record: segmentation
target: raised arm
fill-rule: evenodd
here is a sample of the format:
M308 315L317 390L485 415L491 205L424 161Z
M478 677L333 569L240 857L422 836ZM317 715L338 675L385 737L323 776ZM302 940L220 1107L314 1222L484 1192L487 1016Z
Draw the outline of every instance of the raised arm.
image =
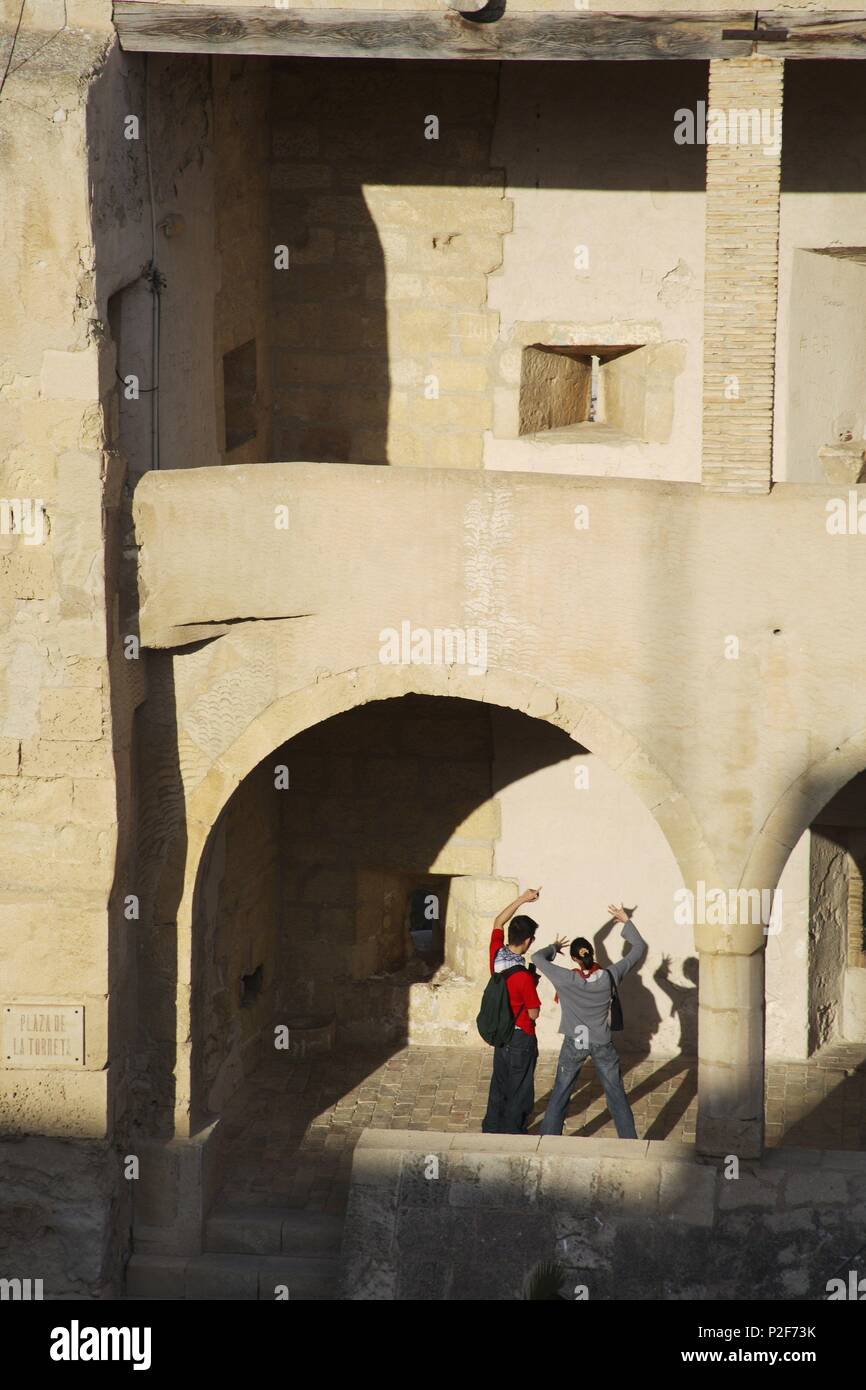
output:
M541 889L528 889L499 913L494 922L494 931L504 930L504 928L521 906L537 900Z
M609 967L618 984L633 968L642 962L646 954L648 947L628 913L621 907L617 908L611 906L609 910L614 918L622 924L622 937L631 947L630 953Z
M557 938L553 944L534 953L532 957L532 963L542 975L551 980L558 992L566 983L573 983L573 973L570 969L554 964L555 958L567 943L567 938Z

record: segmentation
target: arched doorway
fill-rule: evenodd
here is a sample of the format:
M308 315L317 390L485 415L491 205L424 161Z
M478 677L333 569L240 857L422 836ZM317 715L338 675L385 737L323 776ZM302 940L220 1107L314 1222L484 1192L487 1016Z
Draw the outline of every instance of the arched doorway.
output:
M237 785L207 839L194 901L191 1022L193 1111L201 1128L220 1115L225 1119L229 1197L263 1203L280 1194L326 1206L351 1157L342 1125L436 1127L439 1122L477 1128L489 1057L473 1026L486 976L492 917L529 883L541 885L539 945L558 934L595 936L601 957L618 958L622 949L605 910L612 897L630 903L652 924L650 956L622 990L627 1024L619 1043L634 1065L669 1059L696 1045L697 988L691 931L676 923L670 909L682 880L675 858L652 815L612 770L563 730L524 713L462 698L412 694L364 704L315 725L276 748ZM539 1043L553 1061L560 1042L553 990L543 982ZM679 1119L695 1093L693 1084L676 1114ZM603 1101L592 1097L594 1123Z

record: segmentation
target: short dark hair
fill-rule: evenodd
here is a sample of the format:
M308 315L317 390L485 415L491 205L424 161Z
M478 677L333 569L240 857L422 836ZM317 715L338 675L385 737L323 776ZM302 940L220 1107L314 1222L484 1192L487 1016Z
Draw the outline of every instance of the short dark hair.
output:
M526 915L517 915L511 921L508 928L508 945L517 945L529 939L533 939L538 931L538 924L530 917Z

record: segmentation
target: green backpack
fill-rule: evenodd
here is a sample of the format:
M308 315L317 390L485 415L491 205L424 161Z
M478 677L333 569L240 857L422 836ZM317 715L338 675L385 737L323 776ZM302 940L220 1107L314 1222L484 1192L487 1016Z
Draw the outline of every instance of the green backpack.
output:
M510 1000L506 983L508 977L524 967L518 965L492 975L485 988L476 1022L479 1034L485 1042L494 1047L507 1046L511 1041L515 1028L516 1020L523 1008L522 1003L516 1017L512 1012Z

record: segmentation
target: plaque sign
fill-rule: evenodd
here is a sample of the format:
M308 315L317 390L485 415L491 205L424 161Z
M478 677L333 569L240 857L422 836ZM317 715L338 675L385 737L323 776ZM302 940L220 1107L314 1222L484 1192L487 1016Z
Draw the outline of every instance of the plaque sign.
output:
M84 1006L27 1003L3 1006L3 1044L2 1063L7 1068L18 1067L32 1069L84 1067Z

